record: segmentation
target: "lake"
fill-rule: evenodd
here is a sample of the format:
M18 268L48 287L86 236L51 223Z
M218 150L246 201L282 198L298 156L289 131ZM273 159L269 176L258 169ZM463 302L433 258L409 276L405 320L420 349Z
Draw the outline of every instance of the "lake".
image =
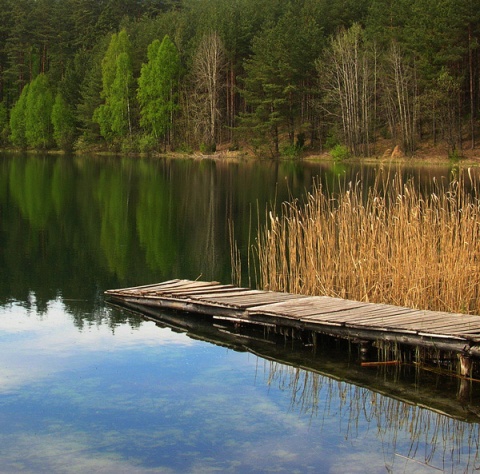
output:
M0 164L0 472L205 473L255 473L274 472L297 473L473 472L479 469L480 387L476 382L466 387L458 379L407 367L361 368L358 357L336 341L325 341L318 351L285 343L272 344L253 339L241 344L204 323L187 332L154 322L104 303L104 290L158 282L174 278L231 281L230 225L233 221L235 236L245 256L260 208L260 221L267 205L302 196L316 179L331 189L351 180L373 181L377 172L389 173L386 167L291 161L226 162L204 159L144 159L124 157L76 157L2 154ZM433 176L450 179L449 167L411 167L400 171L427 185Z

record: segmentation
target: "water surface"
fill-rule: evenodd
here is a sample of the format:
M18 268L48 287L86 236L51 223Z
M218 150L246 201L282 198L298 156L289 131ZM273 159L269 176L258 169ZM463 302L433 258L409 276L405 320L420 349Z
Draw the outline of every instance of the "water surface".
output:
M458 380L433 376L418 377L410 371L361 371L355 354L345 357L330 350L300 353L293 347L276 348L267 354L264 347L229 343L160 326L131 313L104 305L103 292L107 289L151 283L179 277L230 281L229 219L234 221L237 240L244 250L248 245L250 229L255 226L257 207L264 209L266 203L301 196L318 178L332 189L342 180L375 178L375 167L354 167L294 162L227 163L205 160L16 156L0 156L0 472L313 472L317 473L392 472L474 472L478 467L478 385L461 390ZM433 176L450 176L449 168L403 170L426 182Z

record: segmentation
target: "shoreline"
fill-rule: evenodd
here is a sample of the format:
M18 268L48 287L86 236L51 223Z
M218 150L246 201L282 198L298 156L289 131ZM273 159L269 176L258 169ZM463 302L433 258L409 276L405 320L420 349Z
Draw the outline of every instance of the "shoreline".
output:
M37 155L100 156L110 157L121 156L126 157L184 159L227 161L279 161L334 162L347 164L351 163L409 165L437 165L441 166L450 165L474 167L480 167L480 149L465 150L459 158L449 158L445 151L439 148L424 150L419 150L414 156L408 156L401 154L394 156L386 153L363 157L352 157L341 160L334 159L329 152L304 152L296 157L287 156L269 157L259 157L245 150L232 151L226 150L220 150L214 153L205 154L200 152L187 153L183 152L145 153L126 153L101 150L76 150L69 152L61 150L44 150L5 148L0 150L4 153L18 154L23 153Z

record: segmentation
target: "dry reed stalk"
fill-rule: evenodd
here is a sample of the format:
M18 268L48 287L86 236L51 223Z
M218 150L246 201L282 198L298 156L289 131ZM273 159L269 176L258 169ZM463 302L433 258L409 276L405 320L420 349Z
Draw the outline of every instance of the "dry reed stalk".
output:
M237 243L234 237L234 226L233 221L229 220L228 224L230 245L231 272L232 283L238 286L241 286L242 266L240 251L238 248Z
M480 314L480 301L478 294L480 275L480 207L477 182L469 171L469 182L462 177L446 185L434 180L430 193L420 192L412 179L404 183L398 175L391 179L379 180L367 191L360 183L350 183L337 194L325 192L321 185L316 185L304 202L295 201L283 204L279 215L269 211L267 222L258 232L255 248L258 257L260 286L271 290L316 295L334 296L356 300L433 310Z

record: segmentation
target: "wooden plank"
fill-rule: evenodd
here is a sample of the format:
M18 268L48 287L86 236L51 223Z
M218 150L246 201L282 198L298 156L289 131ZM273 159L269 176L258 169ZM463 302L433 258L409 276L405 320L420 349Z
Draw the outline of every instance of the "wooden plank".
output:
M338 300L324 299L325 297L303 297L300 302L301 298L275 302L268 304L260 305L250 308L250 312L255 313L273 314L277 315L286 313L291 314L296 311L300 311L300 308L314 308L318 311L317 315L323 312L329 312L337 308L340 310L355 308L364 306L364 303L360 303L347 300L344 301L344 307L340 306L340 302Z
M245 290L237 288L235 292L232 288L232 291L225 292L225 294L220 295L214 292L210 294L211 293L207 293L200 295L195 295L195 299L206 300L210 300L215 301L220 297L224 300L229 298L251 296L259 294L263 294L267 293L266 291L245 289Z
M405 330L421 332L427 331L437 334L443 334L447 335L458 334L458 332L465 332L466 327L464 323L453 321L447 316L441 317L437 314L434 319L425 318L422 314L423 319L419 320L415 318L404 317L400 319L389 320L389 318L378 318L355 320L354 323L357 326L361 326L374 328L377 327L381 327L386 329ZM479 319L474 326L478 328Z
M371 323L387 325L394 325L417 324L425 324L426 322L434 324L441 323L447 323L452 320L445 319L441 321L437 319L433 319L426 317L423 315L420 316L414 313L398 315L378 314L380 315L369 317L360 317L354 321L360 323Z
M235 291L236 289L231 285L217 285L215 286L205 286L194 288L196 289L182 288L176 289L172 291L167 291L164 293L170 294L174 294L179 297L183 296L187 296L193 298L199 297L204 294L218 294L220 295L224 293L228 295L228 291Z
M331 320L347 322L351 321L355 322L370 321L380 321L387 320L391 317L393 322L398 317L405 317L397 314L396 310L393 310L389 313L382 309L381 311L364 311L365 308L359 307L357 308L342 310L338 310L334 312L326 313L317 313L310 316L313 319L318 319L323 318Z
M172 281L165 284L153 285L146 287L134 287L129 289L116 291L116 293L139 296L160 293L164 293L168 291L172 291L176 289L185 287L186 284L192 283L187 280L178 280L176 281Z
M364 318L369 319L372 317L379 317L391 315L411 314L412 310L404 309L393 306L392 307L384 306L376 308L374 304L368 303L361 303L357 306L344 306L337 309L337 311L332 311L332 317L347 320L358 320ZM323 314L320 311L319 314Z
M444 321L439 322L431 321L423 321L425 322L409 323L398 323L394 326L409 329L416 329L420 331L427 330L431 331L443 329L447 334L451 334L451 330L455 330L456 327L460 331L463 325L456 323L449 324Z
M179 279L175 280L171 280L157 285L158 288L168 289L169 288L181 287L191 283L191 281L182 279ZM141 291L149 288L135 287L132 288L128 289L129 292L132 292Z
M274 294L267 292L269 293L256 295L235 298L222 298L220 297L214 301L219 304L223 303L230 306L236 306L243 309L255 307L261 305L276 303L282 301L290 300L295 297L293 297L290 295L284 295Z
M158 287L180 281L181 280L175 279L177 280L170 280L166 282L160 283L151 284L140 286L126 288L105 290L105 294L113 294L121 292L128 292L133 290L138 291L142 291L140 290L154 287Z
M213 287L218 287L220 283L214 282L189 282L188 284L184 284L174 285L168 287L164 289L162 289L161 293L172 294L178 293L182 293L188 291L192 291L204 288L205 289L210 289Z

